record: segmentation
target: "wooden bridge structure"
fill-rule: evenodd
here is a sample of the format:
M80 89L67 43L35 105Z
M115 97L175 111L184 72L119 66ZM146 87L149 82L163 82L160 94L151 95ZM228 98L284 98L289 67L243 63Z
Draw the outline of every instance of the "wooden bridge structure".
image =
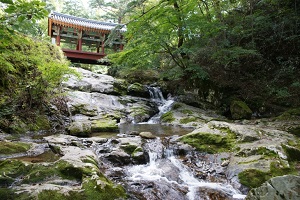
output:
M67 58L72 62L91 64L98 64L100 59L106 56L106 51L118 51L123 50L124 43L122 34L126 31L126 26L121 24L110 23L87 19L64 14L56 12L51 12L48 18L48 35L52 38L52 42L61 47ZM106 45L107 42L110 45ZM108 37L113 34L110 38Z

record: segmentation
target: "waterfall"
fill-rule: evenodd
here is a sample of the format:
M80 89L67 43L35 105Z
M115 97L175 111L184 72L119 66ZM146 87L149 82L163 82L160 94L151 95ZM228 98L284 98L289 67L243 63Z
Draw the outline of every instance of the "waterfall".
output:
M160 122L160 119L163 114L167 112L171 109L172 105L174 102L174 100L170 97L166 100L163 96L163 95L159 87L150 87L149 85L148 89L150 96L153 102L154 101L158 106L158 108L159 112L151 118L149 119L147 123L150 124L156 124Z

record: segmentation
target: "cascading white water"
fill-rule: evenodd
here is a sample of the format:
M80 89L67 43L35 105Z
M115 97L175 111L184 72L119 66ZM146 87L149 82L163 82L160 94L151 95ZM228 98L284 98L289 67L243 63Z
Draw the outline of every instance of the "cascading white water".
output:
M157 103L159 111L159 113L158 113L151 118L147 123L150 124L155 124L160 122L160 119L162 115L170 110L172 105L174 102L174 100L170 97L166 100L163 96L163 95L159 87L148 87L149 92L152 100Z
M209 199L209 197L199 197L199 189L206 188L218 191L229 196L233 199L238 199L240 200L245 198L245 195L242 195L238 190L234 189L231 185L219 183L212 182L208 182L195 178L189 168L184 165L174 154L172 149L165 149L162 144L159 138L154 142L153 142L149 149L149 163L144 165L138 165L130 167L127 170L128 179L132 181L154 181L158 183L163 181L174 185L174 184L181 188L188 188L188 191L186 195L186 199L193 200L205 199ZM173 175L170 175L170 170ZM161 154L165 156L159 155Z

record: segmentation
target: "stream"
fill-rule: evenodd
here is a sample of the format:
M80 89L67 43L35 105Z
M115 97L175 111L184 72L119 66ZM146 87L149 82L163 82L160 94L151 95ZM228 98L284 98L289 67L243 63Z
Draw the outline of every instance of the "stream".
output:
M172 98L165 100L159 88L150 88L151 99L157 104L159 112L152 117L148 122L138 123L125 123L119 125L120 132L114 136L118 139L109 139L109 142L98 146L95 150L98 154L100 160L103 161L102 165L106 172L106 176L113 180L122 184L130 195L130 199L146 199L153 200L161 199L172 200L176 199L185 200L207 200L214 199L219 200L244 199L246 196L229 184L224 175L220 166L221 156L217 162L203 154L197 152L190 148L182 148L176 140L181 135L187 134L193 130L176 126L171 126L161 125L159 122L160 117L169 110L174 102ZM141 163L136 163L125 165L123 163L131 163L128 158L121 161L121 156L117 155L116 145L122 145L130 144L139 140L139 136L135 136L135 133L143 132L150 131L157 137L154 139L147 139L142 142L143 153L147 159ZM113 149L108 155L108 149ZM112 157L112 152L116 152ZM217 173L215 169L220 169Z

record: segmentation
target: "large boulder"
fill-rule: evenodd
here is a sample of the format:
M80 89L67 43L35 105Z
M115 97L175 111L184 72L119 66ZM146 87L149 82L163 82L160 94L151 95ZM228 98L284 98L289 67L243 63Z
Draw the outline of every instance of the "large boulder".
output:
M91 131L94 132L113 132L118 130L118 126L116 120L110 119L100 119L92 121L91 127Z
M300 176L288 175L285 176L275 177L266 182L261 186L257 188L252 189L248 194L246 198L246 200L267 200L271 199L278 200L282 200L286 199L293 200L299 200L300 198Z
M81 136L81 137L85 136L89 136L91 133L91 122L87 121L76 121L71 123L68 129L69 133L74 136Z
M129 85L128 89L127 87L128 93L129 95L148 98L150 97L150 94L147 88L143 85L139 83L135 83L130 85Z
M232 118L235 119L251 119L252 113L252 111L245 102L241 101L232 101L230 106L230 110Z

